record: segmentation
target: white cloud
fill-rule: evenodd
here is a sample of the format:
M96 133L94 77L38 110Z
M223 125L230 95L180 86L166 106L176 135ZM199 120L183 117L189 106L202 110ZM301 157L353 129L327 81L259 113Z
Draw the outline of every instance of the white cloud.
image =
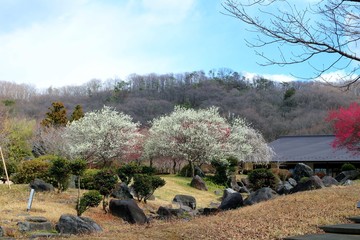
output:
M170 66L176 65L176 60L168 55L159 55L155 49L169 40L169 36L180 35L176 26L186 20L187 16L194 6L194 0L185 0L181 1L173 0L151 0L136 1L132 0L123 5L107 5L101 2L82 1L67 5L59 15L44 22L38 21L2 34L0 32L0 80L12 81L20 83L35 83L37 87L59 86L81 84L93 78L100 78L104 80L110 77L119 76L124 76L131 73L162 72L167 72ZM164 29L170 25L175 26L165 33Z
M289 75L277 74L263 74L247 72L242 72L243 76L249 79L251 79L255 77L260 76L264 77L266 79L271 80L275 82L289 82L298 80L294 77Z

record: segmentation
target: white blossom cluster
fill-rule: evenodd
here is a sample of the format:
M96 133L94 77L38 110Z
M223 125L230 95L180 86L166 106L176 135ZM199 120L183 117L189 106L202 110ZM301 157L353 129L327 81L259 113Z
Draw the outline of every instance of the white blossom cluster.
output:
M111 163L114 159L120 159L125 154L132 150L141 136L139 133L139 123L134 123L131 117L125 114L117 112L109 107L105 106L100 110L86 113L84 117L67 125L63 136L66 139L68 150L71 156L84 158L89 162L106 165Z
M158 155L187 160L191 164L198 164L211 161L213 159L223 159L229 156L233 156L242 161L268 162L271 157L271 150L267 145L262 136L248 125L243 119L236 118L231 125L219 114L218 109L214 107L198 110L176 107L174 111L169 115L163 116L153 120L151 129L149 131L149 135L144 148L147 156L156 156Z

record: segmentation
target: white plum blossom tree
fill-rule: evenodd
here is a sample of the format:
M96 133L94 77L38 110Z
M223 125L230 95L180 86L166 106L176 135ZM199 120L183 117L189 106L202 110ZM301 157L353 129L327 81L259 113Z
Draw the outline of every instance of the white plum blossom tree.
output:
M261 148L269 149L261 135L250 127L244 120L239 118L234 120L233 124L229 124L225 118L221 117L216 107L198 110L175 107L175 109L171 114L157 118L152 121L152 126L149 131L149 136L145 144L145 155L158 156L165 156L177 159L184 159L190 164L192 171L194 177L194 166L202 163L209 162L213 159L223 159L229 156L233 156L237 158L241 161L251 160L257 162L261 161L266 162L272 157L265 154L260 157L248 157L259 152L265 152L270 153L270 150L257 150ZM262 140L253 144L252 139Z
M69 152L73 157L81 157L91 163L103 166L110 166L114 160L118 160L125 155L136 149L137 141L141 138L141 134L139 132L139 123L134 123L131 117L125 114L116 111L109 107L105 106L101 110L85 113L84 117L78 120L68 123L63 136L66 141Z

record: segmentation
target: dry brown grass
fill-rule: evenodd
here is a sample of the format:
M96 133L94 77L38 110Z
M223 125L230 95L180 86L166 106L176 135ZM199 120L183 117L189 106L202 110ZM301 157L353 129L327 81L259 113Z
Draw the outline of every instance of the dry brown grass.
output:
M85 212L84 216L90 217L100 224L104 230L101 234L80 237L74 236L68 239L186 239L240 239L244 240L265 239L280 239L286 236L310 233L322 232L316 227L325 224L342 223L347 222L346 217L360 214L360 210L356 209L356 204L360 196L360 183L352 186L342 187L334 187L313 191L304 192L286 196L282 196L270 201L232 211L223 212L214 216L204 217L198 217L189 221L182 220L164 221L153 221L148 225L142 226L125 224L122 220L109 214L104 214L100 207ZM0 186L1 195L0 200L0 225L4 227L10 232L16 228L16 223L24 218L26 214L26 204L29 192L26 186L13 186L11 190L4 186ZM33 216L44 216L54 223L58 220L61 214L68 213L75 214L74 206L76 197L76 190L71 190L64 193L58 194L54 193L50 194L36 194L32 210L28 213ZM149 202L144 208L156 210L159 202ZM22 237L18 233L14 233L15 237Z

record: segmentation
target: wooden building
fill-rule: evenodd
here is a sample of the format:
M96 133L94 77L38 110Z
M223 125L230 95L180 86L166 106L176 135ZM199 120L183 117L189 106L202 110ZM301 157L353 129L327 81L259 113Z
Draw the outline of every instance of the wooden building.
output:
M352 163L356 168L360 168L360 153L349 152L345 149L336 149L332 147L332 143L335 139L334 135L303 135L301 136L283 136L272 142L269 145L273 148L275 155L272 160L272 166L277 165L281 168L291 169L298 163L304 163L314 169L315 173L320 172L334 176L340 173L341 166L345 163Z

